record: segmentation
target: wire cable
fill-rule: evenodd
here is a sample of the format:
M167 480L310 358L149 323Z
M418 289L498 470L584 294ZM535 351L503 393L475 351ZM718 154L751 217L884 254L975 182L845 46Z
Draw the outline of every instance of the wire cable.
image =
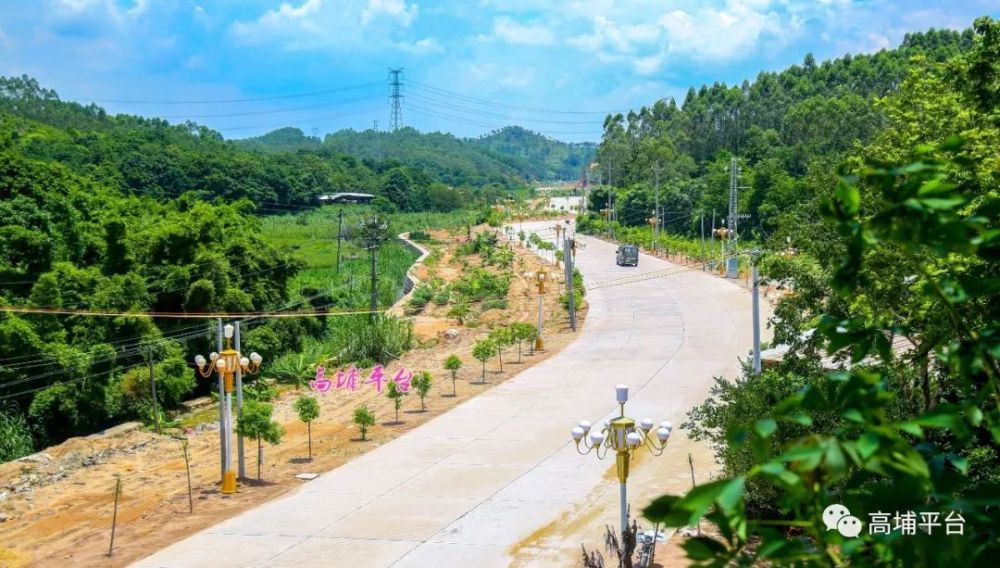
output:
M162 104L166 105L173 104L227 104L278 100L309 97L341 92L377 85L384 85L384 81L380 80L337 88L308 92L281 95L235 99L177 100L162 99L158 100L96 100L92 102L102 104Z

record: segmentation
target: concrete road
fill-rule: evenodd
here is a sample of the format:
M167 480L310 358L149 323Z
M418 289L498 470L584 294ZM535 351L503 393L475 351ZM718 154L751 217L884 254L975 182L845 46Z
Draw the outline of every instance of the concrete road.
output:
M601 543L603 534L576 534L561 521L600 512L596 526L618 523L618 489L613 477L613 462L578 455L569 438L570 429L583 417L596 423L617 414L613 387L620 382L631 386L631 399L625 410L634 418L668 419L679 425L688 409L704 400L714 376L737 374L737 357L746 357L751 340L749 292L725 280L643 255L637 268L615 266L613 244L582 236L577 264L589 284L599 286L588 291L589 313L579 338L561 353L398 438L306 484L302 488L192 536L133 565L138 567L335 566L451 566L566 565L579 557L579 542ZM655 496L691 483L686 454L692 445L677 430L666 455L637 461L629 488L634 512ZM544 530L562 535L546 542Z

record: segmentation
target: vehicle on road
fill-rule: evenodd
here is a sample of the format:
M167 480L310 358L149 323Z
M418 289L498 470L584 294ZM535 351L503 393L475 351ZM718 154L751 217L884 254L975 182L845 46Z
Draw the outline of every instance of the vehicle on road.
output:
M616 264L620 266L638 266L639 253L637 245L622 245L618 247L616 254Z

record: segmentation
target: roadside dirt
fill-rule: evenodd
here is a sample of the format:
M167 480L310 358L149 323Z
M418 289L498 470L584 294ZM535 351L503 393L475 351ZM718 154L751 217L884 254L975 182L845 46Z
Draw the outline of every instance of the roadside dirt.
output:
M559 286L548 286L544 300L546 350L529 356L527 347L518 363L516 345L504 357L504 373L500 373L495 359L488 364L485 384L479 384L482 367L471 355L472 344L495 324L517 321L536 322L538 300L532 274L544 266L541 260L515 243L513 247L517 257L506 310L488 310L470 327L446 316L446 306L436 306L414 317L414 332L420 346L386 367L389 375L400 368L431 371L435 381L423 412L415 392L406 398L396 424L391 402L369 385L359 385L356 391L334 390L316 396L321 405L321 415L312 425L312 461L308 459L307 427L296 416L291 404L302 391L285 390L275 402L275 418L288 430L280 445L264 447L264 462L257 482L256 441L244 441L248 477L235 495L220 495L218 410L214 405L193 412L205 421L185 432L157 435L137 424L123 425L97 435L72 439L26 458L0 465L0 567L47 566L125 566L161 548L303 484L294 475L306 472L323 473L392 439L556 353L575 338L558 303ZM419 277L424 280L429 269L447 282L462 276L463 270L452 261L459 240L442 231L431 234L437 240L427 247L441 252L433 267L417 267ZM378 420L363 442L351 420L353 408L366 402ZM458 373L455 397L443 359L454 352L466 363ZM189 512L186 469L181 440L188 439L194 512ZM116 480L122 480L113 553L109 555ZM465 257L471 266L479 263L472 257ZM586 316L585 305L577 317Z

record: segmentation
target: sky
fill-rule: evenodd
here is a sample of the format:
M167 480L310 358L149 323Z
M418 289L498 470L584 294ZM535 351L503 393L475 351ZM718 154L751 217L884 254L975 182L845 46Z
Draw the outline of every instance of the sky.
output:
M965 29L977 15L1000 16L1000 0L937 1L825 0L336 0L3 0L0 4L0 76L28 74L65 100L98 103L109 111L163 117L173 122L194 121L220 131L227 139L254 136L288 125L319 136L344 128L390 128L389 68L401 68L402 125L475 137L510 123L565 141L598 141L605 112L633 110L667 96L682 100L688 87L720 81L732 84L796 64L810 51L819 60L894 47L907 32L933 28Z

